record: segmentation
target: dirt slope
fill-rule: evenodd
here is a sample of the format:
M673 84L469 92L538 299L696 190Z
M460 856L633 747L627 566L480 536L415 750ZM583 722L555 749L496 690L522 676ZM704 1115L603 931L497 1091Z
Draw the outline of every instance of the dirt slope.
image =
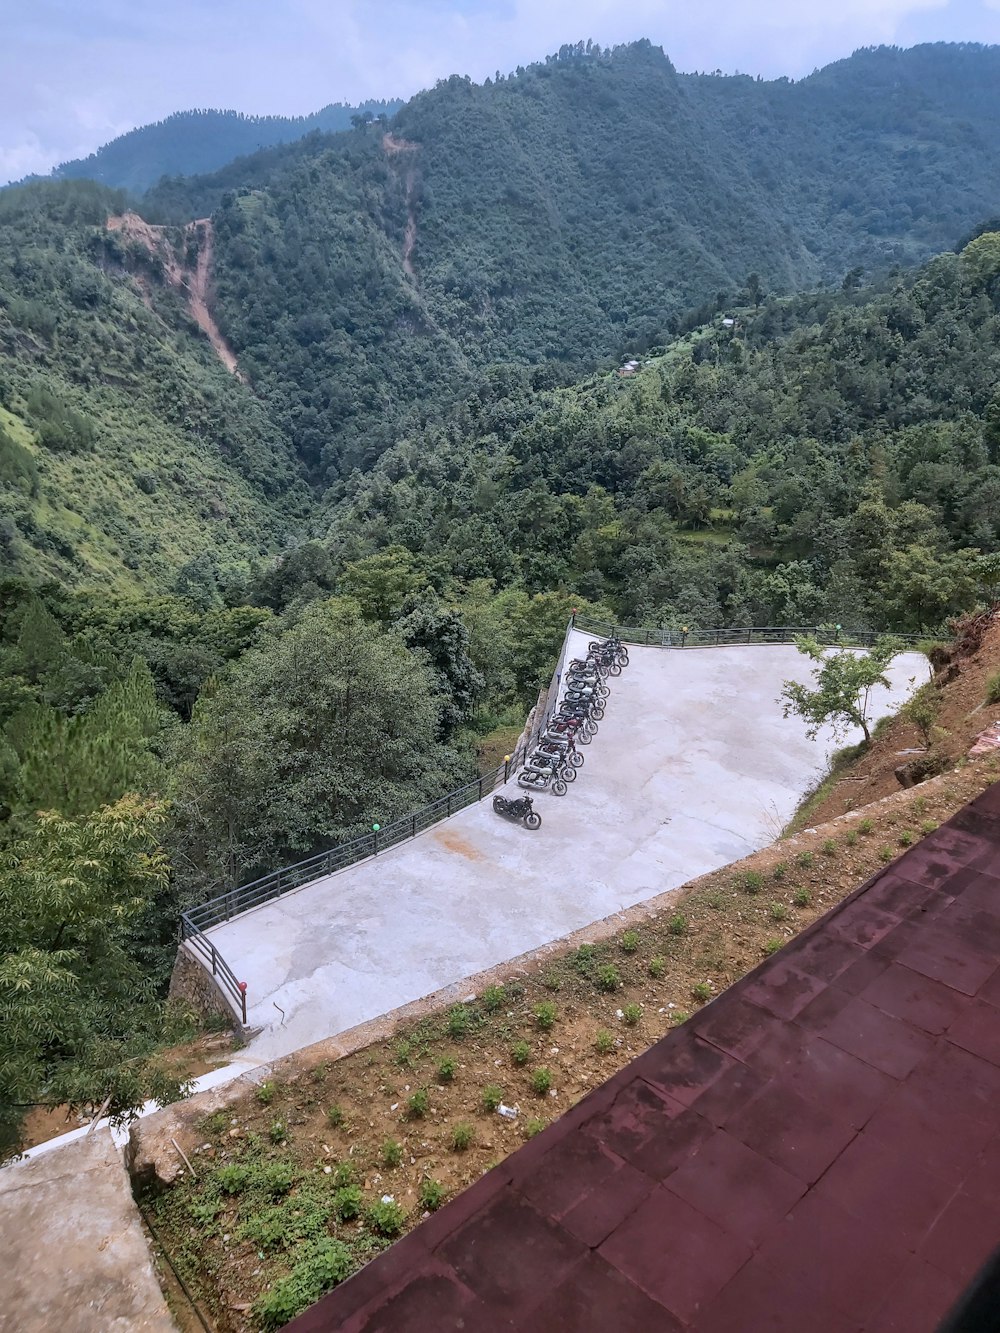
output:
M816 825L900 790L901 784L895 770L913 761L928 757L939 770L956 764L968 753L980 735L1000 720L1000 704L987 704L988 681L1000 671L1000 615L995 612L963 621L949 650L934 655L935 675L926 695L933 707L929 740L906 714L898 716L877 734L870 750L839 775L828 793L809 807L808 824Z
M235 354L225 340L209 308L214 242L213 224L210 218L197 219L187 224L185 231L185 242L193 235L197 242L197 259L193 268L188 267L184 257L177 254L163 227L150 224L132 211L108 218L107 229L121 233L125 239L141 244L149 254L160 261L164 278L168 285L182 293L186 298L189 314L206 335L219 358L229 372L242 380Z

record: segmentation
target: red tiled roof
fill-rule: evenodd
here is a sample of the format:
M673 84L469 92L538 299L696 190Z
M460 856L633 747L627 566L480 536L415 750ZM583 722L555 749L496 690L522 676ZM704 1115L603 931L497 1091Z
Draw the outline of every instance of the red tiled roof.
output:
M289 1326L296 1333L437 1333L451 1329L551 1333L931 1333L1000 1239L1000 789L998 784L568 1113Z

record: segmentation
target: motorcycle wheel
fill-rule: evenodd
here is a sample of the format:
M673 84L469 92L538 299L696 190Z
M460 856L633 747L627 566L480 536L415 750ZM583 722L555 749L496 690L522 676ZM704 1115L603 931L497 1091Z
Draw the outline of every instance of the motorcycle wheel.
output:
M625 649L619 651L617 658L618 662L621 666L625 666L629 664L629 655Z
M567 791L567 783L560 778L557 778L552 785L552 790L555 795L560 796L564 796Z
M597 705L592 710L591 716L599 720L604 718L605 710L603 706Z
M562 780L568 783L576 780L577 774L575 769L569 765L567 765L561 769L560 774Z
M584 756L574 752L570 757L569 762L574 769L581 767L584 763Z
M592 738L592 734L584 729L581 729L578 734L577 738L579 743L585 745L590 744Z
M611 692L609 687L605 685L601 685L597 692L600 697L604 698L608 698Z
M536 812L532 811L526 816L524 821L527 828L533 830L537 830L541 825L541 816Z
M610 675L615 676L619 676L621 673L622 667L617 661L610 666Z
M493 801L493 810L497 813L503 813L504 799L499 796L494 796Z

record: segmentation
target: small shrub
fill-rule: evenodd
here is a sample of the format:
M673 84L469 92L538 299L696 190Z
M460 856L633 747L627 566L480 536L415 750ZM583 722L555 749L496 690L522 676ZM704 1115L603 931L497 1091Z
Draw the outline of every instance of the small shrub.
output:
M915 840L915 834L910 830L904 830L899 836L898 840L901 846L908 847L912 845Z
M635 1026L640 1020L642 1013L642 1009L640 1005L633 1003L629 1003L623 1007L622 1016L623 1022L630 1026Z
M355 1183L356 1176L353 1162L345 1160L335 1166L332 1173L332 1183L335 1189L345 1188Z
M986 694L986 703L992 705L1000 703L1000 671L991 677L987 683Z
M706 902L709 907L715 910L721 910L724 905L724 901L722 895L718 894L711 894L706 898Z
M744 873L741 883L744 890L751 895L755 895L759 893L763 885L763 875L757 871L751 870Z
M344 1222L352 1221L360 1215L363 1199L362 1190L355 1185L343 1185L335 1191L333 1201L333 1211L337 1220Z
M484 1110L488 1112L495 1112L501 1104L503 1100L503 1091L498 1085L490 1084L483 1089L482 1096L482 1105Z
M472 1126L467 1123L463 1122L453 1126L450 1139L452 1151L459 1152L466 1151L474 1140L474 1131Z
M447 1057L439 1063L437 1070L437 1078L439 1083L444 1084L450 1083L454 1078L456 1070L456 1062L452 1057Z
M243 1164L231 1163L220 1167L214 1174L214 1179L222 1193L229 1195L241 1192L246 1186L250 1172L249 1167Z
M605 964L598 969L597 978L597 985L600 990L608 992L615 992L621 986L621 979L617 969L612 964Z
M552 1076L551 1072L548 1068L542 1067L535 1070L531 1077L531 1087L534 1092L539 1095L544 1095L548 1093L552 1084Z
M397 1044L394 1057L397 1064L402 1068L410 1068L412 1064L412 1043L406 1039L402 1039Z
M650 976L655 979L659 979L664 975L666 966L665 961L662 957L655 957L648 963L648 972Z
M686 935L688 928L688 921L684 915L678 913L671 917L668 924L669 933L679 937Z
M928 835L934 832L938 827L937 822L931 819L922 821L920 826L922 834Z
M407 1105L407 1116L411 1119L420 1119L427 1115L429 1108L429 1094L427 1090L422 1088L417 1090L409 1097Z
M562 989L563 981L557 972L550 970L545 973L542 978L542 983L545 988L552 992L557 992Z
M493 1014L498 1011L506 1001L506 995L502 985L491 985L484 990L480 998L480 1002L485 1012Z
M387 1168L395 1168L401 1165L403 1153L402 1145L398 1141L391 1139L387 1139L382 1146L381 1158L383 1166Z
M536 1006L534 1013L536 1024L543 1031L551 1030L557 1019L557 1009L555 1004L549 1001L545 1001Z
M510 1053L513 1063L518 1066L522 1066L527 1064L531 1055L531 1047L527 1041L521 1040L512 1045Z
M863 835L868 835L872 833L874 829L874 821L870 818L866 817L859 821L857 828L859 833Z
M764 951L767 956L771 956L782 948L785 942L778 938L769 938L764 946Z
M812 896L809 890L805 888L799 888L796 892L793 900L795 905L801 908L808 907L812 901Z
M829 857L835 857L838 852L837 842L832 838L827 838L822 842L821 849L824 854Z
M595 950L593 944L580 944L573 958L573 965L581 973L586 974L589 970L594 960Z
M596 1034L594 1040L594 1046L596 1051L602 1055L608 1054L614 1048L614 1038L611 1032L606 1029L600 1029Z
M782 861L776 864L772 870L772 877L778 882L783 881L787 876L789 867L787 862Z
M268 1137L273 1144L277 1144L283 1142L286 1136L286 1127L284 1121L277 1119L269 1126L268 1133Z
M710 985L706 982L701 982L693 986L691 992L693 998L701 1003L705 1003L712 998L712 990Z
M457 1039L466 1036L472 1025L472 1014L467 1005L458 1004L451 1007L448 1013L447 1022L447 1033L453 1038Z
M345 1117L343 1109L340 1105L335 1103L328 1107L326 1113L327 1124L332 1128L338 1128L343 1125Z
M894 859L895 853L893 848L888 846L881 847L878 855L880 860L884 863L889 863Z
M850 830L845 836L845 844L849 847L854 847L858 841L858 833L854 830Z
M324 1082L328 1072L328 1068L325 1064L321 1064L312 1070L310 1075L311 1081L318 1084Z
M256 1098L258 1102L264 1105L269 1105L274 1099L276 1088L273 1081L268 1080L258 1086L255 1093Z
M421 1209L431 1212L436 1211L441 1205L444 1200L446 1193L444 1186L439 1182L426 1176L421 1182L418 1193L418 1202Z
M379 1200L369 1206L365 1216L368 1226L377 1234L386 1238L396 1237L402 1229L405 1222L405 1213L401 1206L393 1201L385 1202Z
M342 1242L327 1237L310 1242L303 1252L303 1256L286 1277L280 1279L254 1303L253 1312L258 1325L266 1333L281 1329L303 1310L317 1301L330 1289L347 1278L357 1265L350 1251Z
M682 1024L690 1018L690 1014L685 1011L677 1010L671 1016L671 1024L678 1025Z
M530 1139L534 1137L546 1127L546 1122L540 1118L532 1117L525 1122L523 1132L525 1139Z
M638 951L640 943L640 938L638 932L632 928L624 932L620 938L619 943L621 950L627 954L632 954Z
M771 902L769 909L769 914L772 920L779 922L786 920L789 914L787 906L779 902Z
M804 851L796 857L798 865L804 868L810 867L814 861L814 854L810 851Z

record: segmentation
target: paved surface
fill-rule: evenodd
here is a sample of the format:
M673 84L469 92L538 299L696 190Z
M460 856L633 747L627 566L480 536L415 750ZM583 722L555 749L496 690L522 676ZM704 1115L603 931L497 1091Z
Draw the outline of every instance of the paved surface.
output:
M527 1145L293 1323L288 1333L439 1333L452 1329L546 1333L931 1333L1000 1239L1000 786L995 786L763 965L652 1048Z
M829 732L811 743L798 719L783 719L778 697L784 678L809 679L810 663L792 646L739 646L698 650L630 649L631 663L612 684L607 712L576 781L563 799L542 792L534 799L544 824L534 833L496 817L487 799L377 858L317 882L208 932L237 974L248 983L249 1024L264 1028L245 1053L266 1060L294 1051L564 935L758 850L772 841L824 767L835 742ZM875 716L893 711L930 669L922 655L904 653L891 667L892 690L877 692ZM589 636L575 633L570 657L585 650ZM508 795L522 794L512 781Z
M0 1331L15 1333L176 1333L152 1266L121 1155L106 1128L36 1160L13 1164L0 1170Z

